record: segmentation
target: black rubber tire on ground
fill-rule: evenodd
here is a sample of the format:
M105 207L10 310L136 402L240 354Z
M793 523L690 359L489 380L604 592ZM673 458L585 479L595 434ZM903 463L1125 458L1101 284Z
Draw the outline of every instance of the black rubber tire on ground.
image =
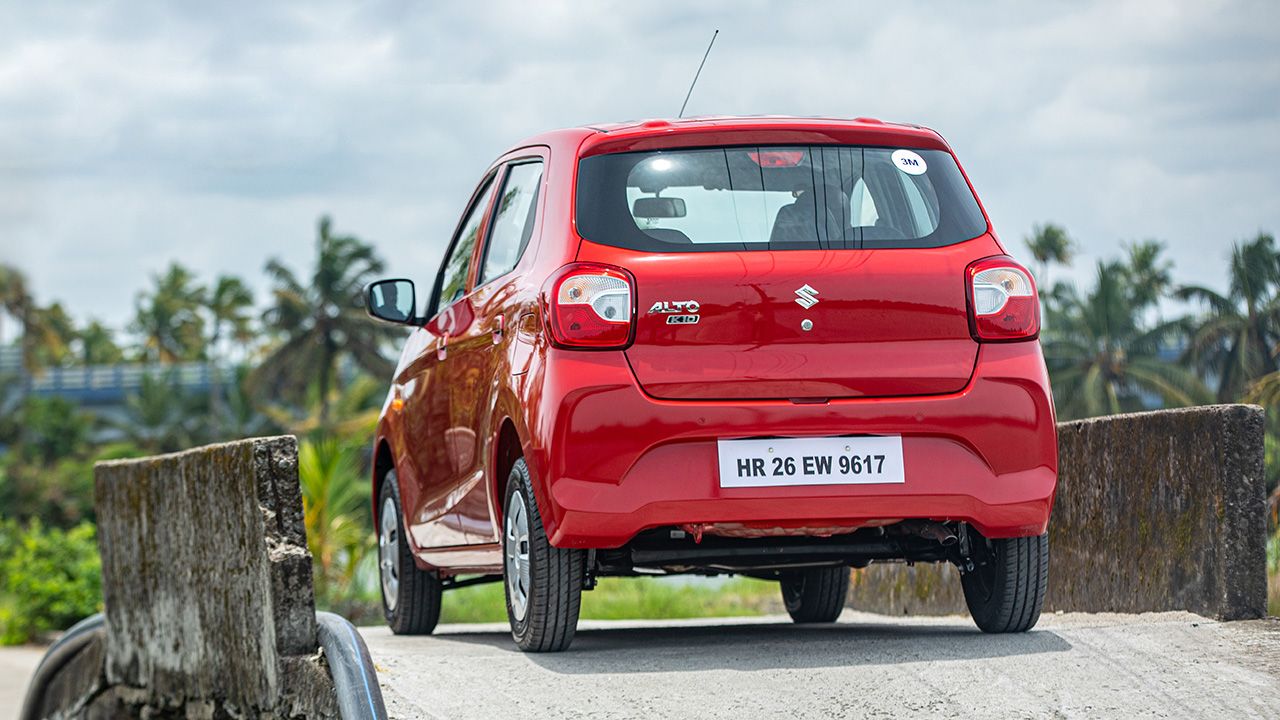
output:
M417 567L407 542L396 475L394 470L388 472L381 486L378 508L383 508L388 498L394 502L397 528L396 543L399 557L398 568L398 588L394 609L389 608L385 591L381 592L384 616L392 632L399 635L421 635L430 634L438 624L442 598L442 585L435 573L422 570ZM385 571L380 565L380 573Z
M844 608L850 582L850 571L846 566L824 568L814 568L785 573L780 579L780 586L785 606L792 619L797 623L830 623L836 620Z
M513 638L520 649L527 652L558 652L568 648L576 634L586 563L586 551L556 548L549 543L532 488L527 465L523 459L517 459L509 475L503 514L504 595ZM529 583L524 617L519 619L514 609L510 585L512 568L508 558L509 535L507 522L517 495L524 504L527 514L527 556Z
M971 558L975 565L974 570L962 575L962 584L967 605L976 625L984 632L993 633L1025 632L1035 626L1041 613L1046 588L1049 562L1048 536L987 540L970 528Z

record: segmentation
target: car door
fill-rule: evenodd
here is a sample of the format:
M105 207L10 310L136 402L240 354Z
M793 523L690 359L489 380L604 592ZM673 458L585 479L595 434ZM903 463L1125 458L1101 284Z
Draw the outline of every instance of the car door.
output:
M484 472L492 453L490 431L500 373L510 373L503 361L515 333L515 323L522 310L514 301L519 280L517 270L538 226L538 212L543 186L544 150L538 149L524 151L503 165L493 210L476 263L474 289L458 304L467 306L466 327L459 327L449 346L447 369L453 399L449 408L454 457L460 472L457 491L463 494L456 511L472 543L490 543L499 541L493 511L504 498L490 498Z
M451 421L451 403L460 401L450 379L448 366L451 353L462 331L472 325L474 312L465 298L471 282L473 261L491 206L496 173L489 173L478 186L443 259L426 310L429 320L424 330L429 339L423 352L419 354L404 392L407 459L416 493L407 493L405 509L415 544L420 548L441 548L468 544L469 540L455 508L464 495L458 491L465 459L458 452L468 445L467 439L459 437Z
M538 149L505 162L500 174L494 209L484 234L485 241L477 256L474 289L457 304L468 308L464 318L470 324L457 327L457 333L450 341L446 370L452 395L450 436L459 474L457 490L462 496L457 508L458 520L463 524L472 543L491 543L499 540L491 511L502 502L502 498L490 498L485 473L490 452L492 418L499 373L509 372L502 361L515 334L513 328L520 310L513 301L519 279L515 271L533 238L537 224L539 200L542 196L544 159Z

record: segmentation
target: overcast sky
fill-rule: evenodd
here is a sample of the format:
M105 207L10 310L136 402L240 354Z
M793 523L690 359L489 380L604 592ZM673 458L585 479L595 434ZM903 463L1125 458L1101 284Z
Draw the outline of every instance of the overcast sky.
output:
M1025 259L1022 239L1036 222L1061 222L1079 242L1081 267L1118 253L1122 241L1156 237L1168 243L1178 280L1220 284L1229 243L1280 225L1280 2L917 3L807 2L524 2L426 3L5 3L0 12L0 259L26 271L39 301L63 300L77 316L123 325L148 277L176 259L205 278L230 271L265 290L262 267L271 256L309 272L317 217L329 212L338 230L356 234L378 247L393 274L429 280L464 202L489 162L511 143L543 129L602 121L675 115L713 28L722 30L687 114L865 115L929 125L955 147L1007 247Z

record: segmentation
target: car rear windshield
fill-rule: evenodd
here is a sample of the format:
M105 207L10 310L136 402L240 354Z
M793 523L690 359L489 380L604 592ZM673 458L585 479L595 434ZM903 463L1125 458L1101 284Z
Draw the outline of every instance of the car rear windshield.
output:
M579 233L592 242L645 251L674 251L940 247L970 239L986 232L986 220L950 153L938 150L849 146L755 146L608 154L581 159L577 187L576 221Z

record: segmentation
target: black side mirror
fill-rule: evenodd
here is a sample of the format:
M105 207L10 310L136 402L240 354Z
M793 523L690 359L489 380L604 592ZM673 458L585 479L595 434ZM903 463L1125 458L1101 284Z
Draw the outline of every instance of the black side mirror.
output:
M371 282L365 289L366 312L375 319L396 324L411 324L415 322L416 296L414 282L406 279L387 279Z

